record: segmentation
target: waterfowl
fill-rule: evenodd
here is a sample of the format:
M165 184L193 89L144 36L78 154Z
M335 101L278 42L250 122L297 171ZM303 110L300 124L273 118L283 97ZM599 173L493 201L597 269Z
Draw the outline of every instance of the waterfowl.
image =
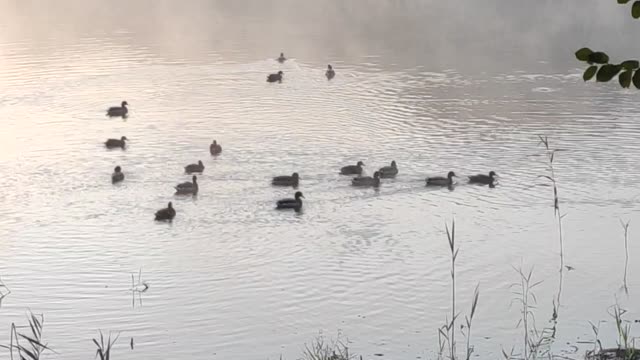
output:
M469 183L483 184L487 184L489 185L493 184L497 175L494 171L490 171L489 175L482 174L474 175L469 177Z
M169 202L167 208L166 208L159 210L155 213L155 220L158 221L172 220L175 217L176 213L175 209L172 206L172 202Z
M299 175L296 171L290 176L277 176L272 179L272 185L279 186L288 186L297 187L299 183Z
M330 80L335 77L335 72L332 67L331 65L328 65L327 69L325 73L326 76L328 80Z
M281 71L280 71L277 73L268 75L267 78L267 82L272 82L270 83L277 82L282 82L282 78L284 73Z
M386 166L379 169L380 174L381 178L391 178L395 177L398 173L398 169L395 161L396 160L392 161L390 166Z
M105 146L108 148L115 148L119 147L123 149L124 149L126 145L124 141L129 140L125 137L127 136L123 136L119 139L109 139L105 142Z
M202 162L202 161L199 160L197 164L190 164L186 166L185 167L185 171L187 174L196 173L201 173L203 172L205 167L204 166Z
M352 179L352 186L361 187L379 187L380 183L380 174L377 170L373 175L373 177L366 176L364 177L357 177Z
M447 177L430 177L426 179L426 185L429 186L449 186L453 184L453 177L457 176L453 173L455 172L451 171L447 174Z
M341 168L340 174L345 175L359 175L362 173L364 164L362 161L358 161L356 165L348 165Z
M221 144L220 146L214 138L212 145L211 143L210 147L210 151L211 155L217 155L221 153L222 151L222 149Z
M121 171L121 167L120 166L116 166L112 175L112 183L116 183L124 180L124 175Z
M121 106L110 107L107 111L107 116L112 117L123 117L127 116L128 112L128 110L127 105L128 105L127 101L122 101Z
M282 52L281 54L280 52L280 55L278 59L277 60L278 62L283 63L287 60Z
M276 208L279 209L294 209L297 211L301 209L302 207L302 200L300 199L304 198L303 194L299 191L295 193L295 198L288 198L277 201L277 205Z
M189 194L196 195L199 189L196 175L193 175L192 180L192 182L186 182L178 184L175 188L176 190L176 194L179 195L187 195Z

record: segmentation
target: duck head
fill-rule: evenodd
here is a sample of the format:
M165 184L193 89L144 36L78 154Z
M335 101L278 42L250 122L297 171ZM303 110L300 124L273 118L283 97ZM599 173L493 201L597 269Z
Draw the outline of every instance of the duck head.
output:
M172 209L172 202L169 202L168 205L168 209Z
M292 175L292 178L296 180L299 180L299 174L296 172L295 171Z
M492 179L498 175L493 171L490 171L489 176L491 179Z
M197 176L195 175L193 175L192 180L193 184L196 184L197 182Z
M126 140L128 140L126 136L122 136L120 140L124 142Z
M115 172L117 173L121 172L121 168L120 166L116 166L114 169Z
M332 67L333 66L329 64L328 66L328 70L333 70Z
M282 76L284 74L283 71L279 71L278 74L278 75Z
M364 163L362 161L358 161L357 164L358 167L360 167L364 166Z
M395 160L391 162L391 167L396 168L397 168L397 165Z
M304 198L304 194L303 196L302 192L299 191L295 193L295 199L298 200L301 198Z
M204 167L204 166L201 160L200 161L199 159L198 164L200 167Z
M122 107L124 108L125 107L129 105L127 102L128 101L122 101L121 106Z
M217 141L214 139L212 144L215 146L216 144L217 146Z
M374 179L379 179L380 175L379 171L375 171L373 175Z
M453 179L451 178L456 177L456 174L452 171L450 171L447 176L448 179Z
M284 58L284 54L281 52L280 54L280 58Z

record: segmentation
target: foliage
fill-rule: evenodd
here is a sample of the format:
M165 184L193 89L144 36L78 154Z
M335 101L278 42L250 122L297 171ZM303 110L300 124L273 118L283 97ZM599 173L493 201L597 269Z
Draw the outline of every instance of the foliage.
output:
M42 333L44 321L44 316L42 315L37 316L32 313L30 313L27 318L28 318L29 326L16 326L14 322L11 326L10 339L10 345L0 345L0 346L9 350L11 360L14 360L14 353L17 353L17 358L21 360L39 360L42 354L46 350L52 350L47 347L47 344L43 344L42 337ZM29 328L32 333L25 333L20 330Z

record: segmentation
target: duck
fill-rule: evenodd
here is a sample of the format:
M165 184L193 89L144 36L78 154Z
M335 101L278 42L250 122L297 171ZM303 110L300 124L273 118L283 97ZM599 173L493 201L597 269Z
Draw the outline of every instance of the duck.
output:
M283 53L280 53L279 59L278 57L277 60L279 63L283 63L287 60L284 55Z
M391 162L390 166L386 166L379 169L380 174L381 178L391 178L395 177L398 173L398 169L395 160Z
M325 73L326 76L328 80L330 80L335 77L335 72L332 67L332 65L328 65L327 69Z
M267 82L273 83L274 82L282 82L282 78L284 73L282 71L278 71L278 73L268 75L267 78Z
M288 186L297 187L299 183L299 175L296 171L290 176L277 176L272 179L272 185L279 186Z
M362 161L358 161L356 165L348 165L341 168L340 173L340 174L345 175L361 175L363 170L364 163Z
M124 180L124 175L121 171L121 167L120 166L116 166L112 175L112 183L116 184L114 183L120 182Z
M375 173L374 171L373 177L368 176L362 177L357 177L352 179L352 186L361 187L374 187L376 188L380 186L380 172L376 171Z
M449 186L453 184L453 179L456 175L453 171L449 171L451 172L448 172L447 177L430 177L426 179L426 185L429 186Z
M196 175L193 175L192 180L192 182L187 182L181 183L176 186L175 187L177 196L178 195L189 195L187 194L197 195L199 189Z
M199 160L197 164L190 164L186 166L185 167L185 172L188 174L197 173L201 173L203 172L205 167L204 166L202 162L202 161Z
M297 192L296 192L294 196L296 198L289 198L278 200L276 206L277 209L293 209L297 211L301 209L303 204L301 199L304 198L303 193L299 191Z
M122 101L121 106L117 106L111 107L107 109L107 113L106 115L110 117L126 117L128 113L128 107L127 109L128 104L127 101Z
M210 151L211 155L217 155L221 153L222 151L222 149L221 144L220 146L214 138L212 145L211 143L210 147Z
M169 202L167 208L165 208L158 210L155 214L155 220L158 221L164 221L168 220L170 221L175 217L176 213L176 212L172 205L172 202Z
M497 175L494 171L490 171L488 175L482 174L472 175L474 176L469 176L469 183L482 184L492 185L494 182Z
M126 145L125 142L127 140L126 136L123 136L119 139L109 139L105 142L105 146L108 148L116 148L120 147L120 148L124 149Z

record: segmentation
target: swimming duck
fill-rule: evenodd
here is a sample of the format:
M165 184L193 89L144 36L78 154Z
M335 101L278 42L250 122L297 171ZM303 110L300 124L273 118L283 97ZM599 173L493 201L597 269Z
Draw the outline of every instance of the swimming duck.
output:
M376 188L380 186L380 174L377 170L373 175L373 177L366 176L364 177L357 177L352 179L352 186L361 187L376 187Z
M497 175L494 171L490 171L489 175L482 174L474 175L469 177L469 183L484 184L492 185L494 182Z
M107 116L112 117L126 117L128 113L128 110L127 105L128 105L127 101L122 101L121 106L110 107L107 111Z
M297 187L299 183L299 175L296 171L290 176L277 176L272 179L272 185L279 186L288 186Z
M186 182L178 184L175 188L176 190L176 194L179 195L186 195L190 194L195 195L197 194L199 189L196 175L193 175L192 180L192 182Z
M268 75L267 78L267 82L272 82L270 83L277 82L282 82L282 78L284 73L281 71L280 71L277 73Z
M348 165L341 168L340 174L345 175L359 175L362 173L364 164L362 161L358 161L356 165Z
M299 191L295 193L295 197L294 199L290 198L288 198L277 201L277 209L293 209L297 211L299 211L302 207L302 200L300 199L304 198L303 194Z
M185 171L187 174L196 173L201 173L203 172L205 167L204 166L202 162L202 161L199 160L197 164L190 164L186 166L185 167Z
M121 167L120 166L116 166L112 175L112 183L116 183L124 180L124 175L121 171Z
M330 80L335 77L335 72L332 67L331 65L328 65L327 69L325 74L328 80Z
M221 144L220 146L214 138L212 145L211 143L210 147L210 151L211 155L217 155L221 153L222 149Z
M457 176L453 173L455 172L451 171L447 174L447 177L430 177L426 179L426 185L429 186L449 186L453 184L453 177Z
M109 139L105 142L105 146L108 148L115 148L119 147L123 149L124 149L126 145L124 141L129 140L125 137L127 136L123 136L119 139Z
M175 209L172 206L172 202L169 202L167 208L166 208L159 210L155 213L155 220L158 221L172 220L175 217L176 213Z
M395 161L392 161L390 166L386 166L379 169L380 174L381 178L391 178L395 177L398 173L398 170L397 165Z
M283 63L287 60L282 52L277 60L278 62Z

